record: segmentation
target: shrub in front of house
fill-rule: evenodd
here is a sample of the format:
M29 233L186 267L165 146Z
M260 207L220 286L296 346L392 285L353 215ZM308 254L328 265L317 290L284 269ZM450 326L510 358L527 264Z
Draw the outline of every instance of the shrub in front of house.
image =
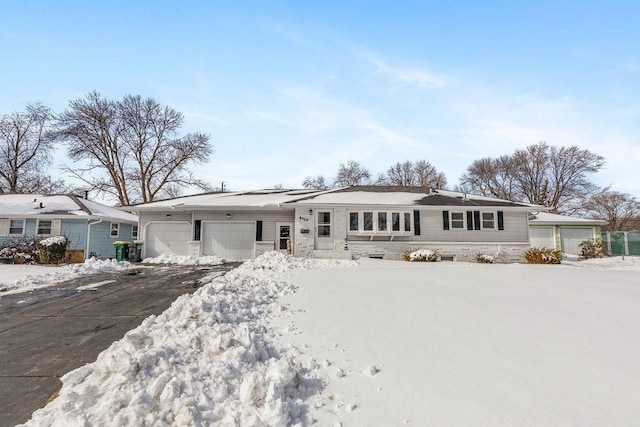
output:
M590 239L580 243L579 246L581 249L580 258L584 259L601 258L607 255L607 251L601 239Z
M34 237L15 237L3 242L0 251L0 258L6 259L10 259L10 262L17 264L26 264L36 262L38 253L37 244L38 239Z
M68 239L64 236L55 236L40 240L37 244L38 252L38 259L41 264L57 264L64 260L67 247L69 243Z
M437 250L421 249L410 249L405 251L403 255L404 260L412 262L434 262L438 260L439 254Z
M532 264L560 264L562 260L562 254L560 250L543 247L544 248L532 248L524 252L524 256L527 263Z
M476 262L481 263L492 264L496 262L496 257L483 253L478 253L475 258Z

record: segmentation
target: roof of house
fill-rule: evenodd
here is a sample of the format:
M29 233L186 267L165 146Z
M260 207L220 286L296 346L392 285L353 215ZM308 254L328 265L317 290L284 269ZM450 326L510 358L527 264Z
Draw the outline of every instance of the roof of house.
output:
M93 218L100 218L132 223L137 223L138 219L137 216L121 210L72 195L51 195L29 194L6 194L0 196L0 216L24 217L39 216L43 215L50 216L75 216Z
M601 225L605 225L609 223L605 220L589 219L555 214L547 212L540 212L530 216L529 221L530 225Z
M360 206L373 205L378 205L400 206L404 205L417 206L473 207L509 207L542 210L548 209L541 206L451 191L421 187L387 186L352 186L314 195L295 202L295 204L316 205L356 205Z
M508 207L541 210L547 209L540 206L437 189L437 190L421 187L381 186L353 186L327 190L295 190L269 189L243 192L211 193L175 198L143 204L127 206L126 210L137 211L147 211L186 210L214 208L279 208L298 205L325 205L378 206L382 205L395 206L428 206L477 207Z
M320 194L327 191L304 189L292 190L280 189L265 189L260 190L240 192L208 193L175 198L134 205L123 207L125 209L136 212L141 211L164 211L168 209L175 210L187 210L218 207L223 208L281 208L284 204L304 198L313 195Z

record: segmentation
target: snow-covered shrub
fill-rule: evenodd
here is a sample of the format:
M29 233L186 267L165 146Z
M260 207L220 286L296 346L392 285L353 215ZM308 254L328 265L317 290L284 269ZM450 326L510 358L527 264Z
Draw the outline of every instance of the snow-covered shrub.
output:
M38 239L34 237L15 237L3 242L0 251L0 257L5 258L11 258L15 264L24 264L31 263L37 260L38 249L37 248L37 243Z
M54 236L40 240L37 244L38 252L38 259L41 264L56 264L61 262L64 258L69 241L65 236Z
M404 252L403 256L404 260L414 262L434 262L438 260L439 254L437 250L421 249L411 249Z
M485 263L492 264L496 262L496 257L483 253L478 253L475 258L476 262L481 263Z
M562 260L562 254L560 250L543 247L544 248L532 248L524 252L524 256L528 264L560 264Z
M580 258L587 259L597 258L601 258L607 255L607 251L601 239L590 239L580 243L579 246L581 249Z

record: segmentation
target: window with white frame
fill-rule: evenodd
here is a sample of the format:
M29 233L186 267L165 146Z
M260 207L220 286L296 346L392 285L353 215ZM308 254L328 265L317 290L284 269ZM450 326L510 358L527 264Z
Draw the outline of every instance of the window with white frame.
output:
M394 211L352 211L348 213L349 221L348 231L352 234L357 233L363 233L367 234L376 233L399 234L408 233L412 231L412 213L408 212Z
M23 219L10 219L9 224L9 235L23 235L24 233L24 228L25 220Z
M118 237L119 235L119 223L110 223L110 237Z
M51 235L52 229L52 221L50 220L38 220L37 230L37 234L40 235Z
M451 230L452 229L465 229L465 217L464 212L450 212L451 219L450 217Z
M138 238L138 225L132 225L131 232L131 236L132 240L137 240Z
M494 212L482 212L481 215L481 219L482 229L495 229L495 219Z
M326 211L322 211L318 213L317 230L318 236L323 237L331 237L331 212Z

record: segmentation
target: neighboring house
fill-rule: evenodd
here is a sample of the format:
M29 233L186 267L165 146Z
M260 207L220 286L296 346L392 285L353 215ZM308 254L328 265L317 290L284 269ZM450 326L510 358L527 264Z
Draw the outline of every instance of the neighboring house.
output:
M214 193L191 196L125 207L131 211L139 213L141 237L144 241L143 255L147 257L165 254L188 255L216 255L229 260L246 260L273 249L305 257L350 258L359 256L382 257L388 259L401 259L404 252L418 247L439 250L445 259L473 260L478 253L498 255L505 261L521 261L523 252L530 247L528 213L547 209L540 206L440 190L411 187L356 186L324 191L310 190L267 190L233 193Z
M566 216L544 212L538 212L531 215L529 221L530 239L532 247L544 247L558 249L564 253L576 255L580 254L581 250L579 244L585 240L601 238L601 226L606 225L608 221L581 218Z
M72 195L43 195L11 194L9 195L0 195L0 244L12 238L36 236L48 237L62 235L67 237L70 243L68 249L75 252L79 258L84 259L94 256L101 258L112 258L115 253L113 242L118 241L132 241L137 239L137 216L129 213Z

